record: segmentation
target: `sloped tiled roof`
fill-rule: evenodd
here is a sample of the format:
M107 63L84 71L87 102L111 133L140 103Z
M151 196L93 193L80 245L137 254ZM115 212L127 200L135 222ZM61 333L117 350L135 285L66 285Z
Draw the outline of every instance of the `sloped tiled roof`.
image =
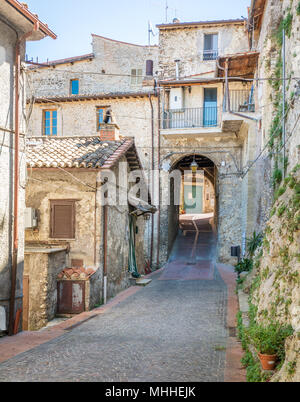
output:
M26 152L27 160L27 167L36 168L75 168L98 169L110 169L119 159L119 158L127 153L129 149L134 147L134 143L133 139L125 138L118 141L103 141L97 136L92 137L57 137L28 139Z
M91 268L87 269L83 268L66 268L58 275L58 279L61 280L86 280L88 279L96 273L96 271Z
M40 68L42 68L54 66L64 64L73 63L92 59L95 57L93 53L77 56L62 59L50 61L42 63L36 63L28 61L26 62L31 65L27 67L29 68L27 69L34 70Z

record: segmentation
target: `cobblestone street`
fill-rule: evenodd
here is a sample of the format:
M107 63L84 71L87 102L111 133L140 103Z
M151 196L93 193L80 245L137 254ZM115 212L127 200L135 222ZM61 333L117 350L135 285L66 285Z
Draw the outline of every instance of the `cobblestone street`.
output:
M109 382L160 381L173 381L224 382L226 349L228 333L226 322L227 288L209 256L205 253L205 260L201 261L201 256L195 256L196 261L189 266L189 259L181 262L184 273L177 280L178 262L170 262L164 270L154 275L151 285L141 289L116 306L55 339L14 357L0 365L0 381L105 381ZM209 247L213 247L212 238L203 233L199 240L199 251L202 242ZM175 247L175 252L190 250L183 245L187 240L179 239Z

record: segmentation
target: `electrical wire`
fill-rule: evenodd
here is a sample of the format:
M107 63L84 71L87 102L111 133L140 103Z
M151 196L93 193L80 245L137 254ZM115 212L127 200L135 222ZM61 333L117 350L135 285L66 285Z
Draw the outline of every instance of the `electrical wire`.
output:
M242 175L241 177L243 180L252 168L258 161L262 156L271 143L273 139L274 138L270 138L270 140L268 141L263 149L258 156L250 165ZM291 106L295 98L295 94L290 101L286 112L284 116L282 118L280 122L276 127L274 132L273 137L277 134L282 127L283 120L286 119L289 112L291 108Z
M99 75L104 76L129 77L134 77L130 74L112 73L107 73L88 71L61 70L54 67L53 72L67 73L71 74L86 75ZM260 81L270 81L296 80L300 80L300 77L285 77L287 78L279 77L269 77L267 78L263 77L259 77L251 79L252 78L232 77L228 77L232 80L241 80L249 82ZM31 69L26 72L42 73L40 74L44 73L38 69ZM165 82L176 80L176 76L169 77ZM224 80L224 77L210 77L216 80ZM138 76L140 75L135 75L134 78L144 78L144 75ZM51 68L51 66L46 65L42 67ZM158 88L163 88L162 86ZM203 73L199 73L199 75L201 74ZM198 74L193 74L196 75Z

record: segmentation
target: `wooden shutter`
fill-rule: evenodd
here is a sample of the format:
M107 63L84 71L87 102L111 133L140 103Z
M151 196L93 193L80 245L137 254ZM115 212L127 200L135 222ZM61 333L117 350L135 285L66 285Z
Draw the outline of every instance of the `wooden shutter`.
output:
M58 201L51 201L51 238L64 239L75 239L75 201L68 201L60 200Z

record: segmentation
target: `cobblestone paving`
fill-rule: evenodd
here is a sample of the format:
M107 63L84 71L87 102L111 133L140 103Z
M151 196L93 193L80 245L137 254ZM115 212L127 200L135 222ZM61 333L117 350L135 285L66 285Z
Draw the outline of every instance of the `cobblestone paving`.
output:
M224 382L225 352L219 349L226 346L227 339L226 320L226 307L227 293L225 283L217 275L213 281L199 280L172 280L158 281L159 275L155 275L151 284L102 315L96 317L56 339L15 357L0 365L0 381L48 381L83 382L104 381L108 382L147 381L153 382L162 381L169 382L173 381Z

